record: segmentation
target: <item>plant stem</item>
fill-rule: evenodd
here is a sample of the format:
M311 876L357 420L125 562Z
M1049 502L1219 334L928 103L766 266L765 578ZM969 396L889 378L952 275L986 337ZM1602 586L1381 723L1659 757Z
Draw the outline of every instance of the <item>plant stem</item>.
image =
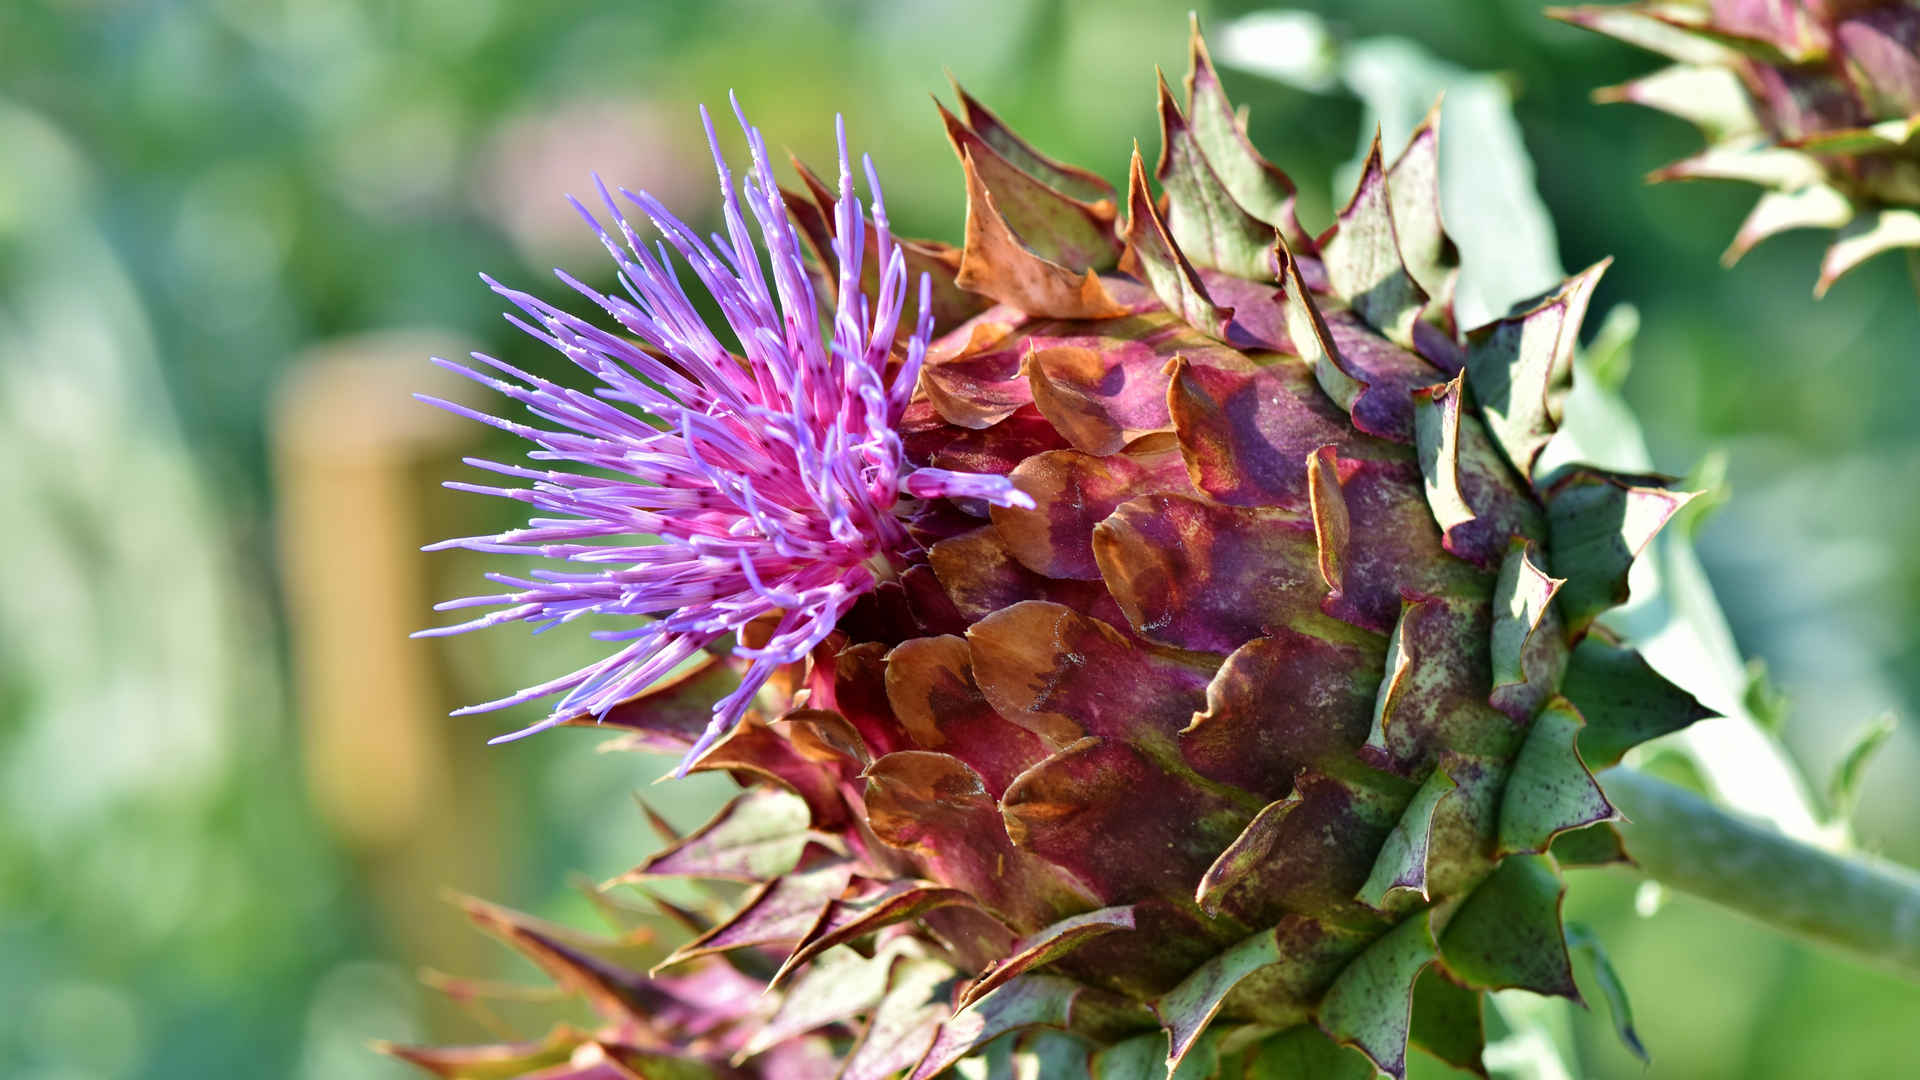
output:
M1608 796L1629 821L1619 825L1629 853L1652 879L1740 912L1759 921L1845 951L1854 958L1920 981L1920 872L1866 854L1829 851L1789 837L1775 829L1738 817L1690 791L1627 768L1614 768L1599 777Z

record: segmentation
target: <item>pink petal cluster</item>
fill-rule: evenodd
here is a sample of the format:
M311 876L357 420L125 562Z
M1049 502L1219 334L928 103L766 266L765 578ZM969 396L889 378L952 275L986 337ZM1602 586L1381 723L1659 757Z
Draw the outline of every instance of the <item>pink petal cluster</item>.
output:
M896 429L917 382L932 328L925 277L919 282L918 326L897 341L909 284L870 159L864 159L880 270L873 298L860 288L868 220L854 189L843 123L839 127L839 194L835 214L838 299L829 332L759 134L734 104L753 162L737 191L706 111L701 109L722 188L726 234L703 239L649 195L619 192L660 234L649 247L605 185L598 185L614 234L576 202L617 263L623 294L602 294L560 270L559 279L607 313L625 333L610 332L528 294L485 279L520 310L508 320L564 355L598 382L590 391L560 385L479 353L476 367L436 360L522 404L536 424L500 418L435 398L422 400L526 438L533 467L468 459L476 467L528 483L523 488L451 483L447 486L526 502L537 512L523 529L431 545L556 559L565 566L486 576L505 590L442 603L436 609L495 608L469 621L420 633L432 637L524 620L543 630L588 615L632 616L632 626L592 634L618 647L592 665L455 715L498 709L563 692L547 718L493 741L513 740L581 715L600 716L697 654L733 639L732 654L746 661L739 687L716 703L710 723L681 766L682 771L736 725L777 667L804 658L914 545L898 513L904 498L966 497L1006 506L1032 506L1007 478L911 467ZM675 256L719 307L737 349L721 339L696 308L676 270ZM769 616L774 629L752 648L739 639L748 624ZM742 209L743 199L765 247L766 270Z

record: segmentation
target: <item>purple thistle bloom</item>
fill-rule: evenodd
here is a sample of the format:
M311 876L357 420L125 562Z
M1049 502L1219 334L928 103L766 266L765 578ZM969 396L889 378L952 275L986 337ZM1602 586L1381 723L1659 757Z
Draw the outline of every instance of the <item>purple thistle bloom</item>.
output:
M758 691L779 666L807 657L862 594L872 590L915 545L895 510L902 498L968 497L1006 506L1033 506L1006 478L909 466L896 427L914 391L932 330L928 280L921 278L918 322L888 379L908 285L903 255L892 238L871 159L863 158L882 269L873 301L860 288L867 222L854 190L843 122L839 124L839 197L835 208L839 298L829 338L820 328L817 298L758 132L733 102L752 154L752 169L737 192L705 108L700 110L718 170L727 232L704 241L649 194L619 191L662 235L649 249L603 184L595 181L619 239L575 201L616 261L626 296L605 296L559 270L559 279L609 314L637 343L488 278L489 285L522 311L508 320L565 355L601 383L590 392L554 384L478 352L472 357L491 373L436 358L436 363L496 389L549 426L533 427L425 396L421 400L529 439L537 469L468 458L470 465L531 483L515 489L453 482L446 486L523 501L541 512L524 527L495 536L451 539L429 547L546 556L578 567L486 576L507 591L439 603L435 610L495 607L475 619L415 636L448 635L519 620L544 630L588 614L636 616L645 622L592 636L620 647L596 664L454 715L500 709L564 691L548 718L492 741L517 739L586 713L598 717L721 639L766 616L777 617L770 637L756 649L737 643L731 652L748 662L738 688L716 703L712 720L680 766L680 774L739 722ZM676 252L719 306L744 355L731 353L692 305L669 260ZM770 283L741 209L743 193L772 264Z

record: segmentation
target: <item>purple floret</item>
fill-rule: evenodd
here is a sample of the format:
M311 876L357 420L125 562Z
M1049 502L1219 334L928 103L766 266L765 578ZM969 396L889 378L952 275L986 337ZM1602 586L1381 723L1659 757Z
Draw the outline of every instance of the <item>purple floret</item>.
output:
M712 720L680 766L680 773L737 724L774 670L809 655L887 565L916 547L896 512L902 498L969 497L1011 507L1033 505L1007 478L914 467L905 461L897 426L915 387L932 329L927 279L920 280L919 320L890 379L886 376L909 284L870 159L863 158L882 273L872 301L860 287L868 221L854 188L843 123L839 125L839 197L835 210L838 301L830 338L820 331L816 294L770 168L764 140L735 106L754 164L738 192L705 109L701 111L720 178L727 235L704 241L649 194L620 191L663 238L648 247L605 186L596 184L618 238L576 202L617 263L625 296L603 295L561 271L559 279L606 312L636 343L487 277L490 286L521 310L507 319L565 355L599 382L590 391L561 386L476 352L477 367L436 360L524 405L542 426L530 426L423 395L422 400L528 439L535 468L468 459L476 467L529 483L525 488L449 483L449 487L519 500L546 514L501 535L450 539L429 547L544 556L572 565L517 576L488 574L504 591L441 603L436 610L495 607L473 620L416 634L437 637L519 620L546 629L587 614L639 617L631 628L593 633L619 648L591 666L454 715L498 709L565 692L546 718L494 741L514 740L582 715L601 716L698 653L766 615L778 618L764 644L731 648L746 664L739 687L716 703ZM718 305L743 354L730 352L696 310L671 266L676 253ZM742 192L770 259L770 283L741 209Z

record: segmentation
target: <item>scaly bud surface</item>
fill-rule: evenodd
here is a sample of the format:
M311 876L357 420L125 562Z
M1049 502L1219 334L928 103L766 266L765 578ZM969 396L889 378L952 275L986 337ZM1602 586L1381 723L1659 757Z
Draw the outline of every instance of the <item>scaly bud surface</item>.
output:
M1124 191L1041 154L965 93L943 119L962 165L968 214L963 247L892 239L877 200L869 229L844 177L837 194L801 168L801 190L776 193L757 136L749 196L776 271L777 308L730 200L731 250L711 250L644 196L633 197L721 304L743 350L732 354L698 323L659 259L622 226L629 301L582 290L641 341L635 345L513 291L533 331L613 389L590 396L518 376L502 389L569 433L526 429L537 452L631 479L537 474L527 500L568 517L479 543L605 565L516 583L489 621L562 619L583 609L649 617L605 664L529 692L570 689L551 721L600 726L746 785L731 805L622 879L699 878L747 883L745 900L711 922L682 911L696 935L647 975L513 914L475 905L473 916L588 1000L606 1025L512 1048L396 1051L443 1076L632 1077L673 1056L677 1076L934 1077L967 1058L1031 1058L1044 1076L1403 1076L1409 1044L1480 1072L1482 994L1503 987L1577 998L1560 911L1563 867L1621 860L1616 813L1590 772L1705 712L1594 621L1626 596L1630 562L1688 497L1656 478L1540 465L1566 409L1576 341L1601 265L1484 326L1462 330L1451 305L1459 258L1439 219L1437 113L1390 160L1376 144L1350 201L1319 237L1295 219L1293 184L1249 144L1196 31L1184 102L1162 84L1158 161L1135 156ZM659 534L659 546L586 548L572 529ZM926 274L910 321L903 300L914 274Z

